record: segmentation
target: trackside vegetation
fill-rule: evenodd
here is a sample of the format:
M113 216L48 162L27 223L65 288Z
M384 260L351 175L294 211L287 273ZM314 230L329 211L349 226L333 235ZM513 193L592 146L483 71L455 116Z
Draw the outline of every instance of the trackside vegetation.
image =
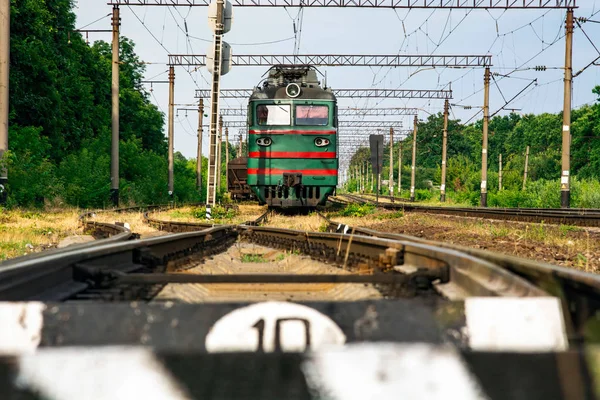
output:
M489 124L488 170L488 206L507 207L560 207L560 188L562 113L533 115L512 114L492 117ZM592 90L599 98L594 104L582 106L572 111L571 178L571 207L600 208L600 89L598 85ZM466 125L457 120L450 119L448 127L448 151L446 189L448 201L462 204L479 205L481 174L482 121ZM416 200L438 200L441 177L441 166L443 114L438 112L419 124L417 141ZM412 150L412 135L402 141L402 197L409 197ZM355 153L351 162L351 169L365 163L369 156L368 148L362 148ZM394 155L393 166L394 182L398 183L398 153L401 143L395 143L393 151ZM526 188L522 190L526 149L529 145L530 150ZM499 154L503 158L502 179L502 190L499 190ZM389 172L389 161L386 156L381 179L387 179ZM357 181L351 178L345 189L349 191L356 191ZM389 155L389 146L383 152ZM381 185L386 192L387 185ZM374 191L367 187L368 192Z
M89 207L109 206L111 125L111 45L101 40L88 44L75 27L74 0L11 0L11 18L9 151L3 162L8 166L9 182L8 207L70 206ZM142 82L145 66L136 54L134 42L123 36L120 42L120 191L122 205L161 203L169 201L167 190L167 141L163 129L165 116L151 100L150 93L143 88ZM196 162L176 152L174 162L175 183L174 198L181 202L198 202L205 198L207 192L198 193L196 187ZM206 167L202 181L206 182ZM235 155L233 147L230 152Z

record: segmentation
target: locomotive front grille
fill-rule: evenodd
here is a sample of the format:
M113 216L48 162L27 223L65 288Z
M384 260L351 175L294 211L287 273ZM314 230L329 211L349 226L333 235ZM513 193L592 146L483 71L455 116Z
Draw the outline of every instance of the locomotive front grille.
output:
M297 186L292 188L283 186L267 186L263 188L264 194L265 199L288 199L292 193L296 196L293 196L298 199L302 198L305 199L320 199L321 193L321 186Z

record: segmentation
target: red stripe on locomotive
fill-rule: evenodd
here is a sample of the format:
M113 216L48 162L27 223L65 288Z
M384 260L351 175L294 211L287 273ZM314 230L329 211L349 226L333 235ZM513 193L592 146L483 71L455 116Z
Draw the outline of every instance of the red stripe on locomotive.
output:
M319 135L327 135L336 134L336 130L283 130L250 130L248 134L298 134Z
M299 152L277 151L267 152L269 151L253 151L249 153L249 158L336 158L336 152Z
M301 173L304 175L318 175L337 176L339 172L335 169L315 169L293 170L283 169L261 168L248 168L248 175L276 175L286 173Z

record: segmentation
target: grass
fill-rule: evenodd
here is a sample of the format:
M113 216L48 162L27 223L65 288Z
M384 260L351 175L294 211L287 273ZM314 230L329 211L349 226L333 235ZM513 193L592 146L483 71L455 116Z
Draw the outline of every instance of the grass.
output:
M213 218L209 223L220 224L240 224L250 220L254 220L266 211L266 207L255 204L239 204L239 213L232 210L227 210L221 206L213 207L211 211ZM206 211L205 207L195 207L187 206L172 210L154 213L153 216L158 219L179 221L182 222L207 222L205 215Z
M378 220L385 220L396 219L404 217L404 211L402 210L398 210L393 212L385 213L381 213L376 215L375 218Z
M242 254L241 259L242 262L247 263L265 263L269 261L263 257L265 256L258 254ZM284 256L281 259L285 258L285 255L281 254Z
M63 239L69 236L80 235L84 234L79 221L79 215L84 211L74 208L57 211L47 212L15 209L11 210L0 209L0 261L55 247ZM121 213L108 212L96 214L95 221L113 223L117 221L130 223L132 231L143 235L157 230L144 223L143 213L137 212Z
M35 211L15 209L7 210L1 209L0 214L0 261L53 247L66 236L81 234L78 220L79 210L75 209L70 209L59 212L46 213Z
M333 214L337 216L350 217L362 217L374 213L375 209L375 206L370 204L357 204L351 203L353 204L348 204L345 208Z

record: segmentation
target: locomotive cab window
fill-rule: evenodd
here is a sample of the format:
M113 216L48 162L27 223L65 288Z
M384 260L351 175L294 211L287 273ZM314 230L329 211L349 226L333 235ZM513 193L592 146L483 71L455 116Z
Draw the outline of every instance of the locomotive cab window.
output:
M295 111L295 125L321 125L323 126L329 124L328 106L324 105L297 105Z
M256 125L291 125L291 114L290 105L274 105L276 104L268 105L262 104L256 106Z

